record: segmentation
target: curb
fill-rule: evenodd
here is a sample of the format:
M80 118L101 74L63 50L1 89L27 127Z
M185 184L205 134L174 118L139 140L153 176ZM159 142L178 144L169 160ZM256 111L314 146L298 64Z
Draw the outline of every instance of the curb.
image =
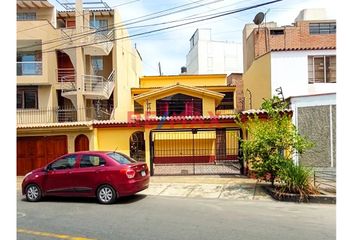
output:
M311 195L306 199L300 200L299 194L285 193L279 195L272 187L268 186L262 186L265 191L274 199L278 201L292 202L305 203L311 203L330 204L336 204L336 195Z

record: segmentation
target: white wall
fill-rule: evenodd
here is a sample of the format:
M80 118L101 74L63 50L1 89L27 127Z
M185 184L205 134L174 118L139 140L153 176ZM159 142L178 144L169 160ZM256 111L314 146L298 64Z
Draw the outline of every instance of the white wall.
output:
M242 44L233 42L211 41L199 40L197 44L190 51L187 56L187 72L190 74L220 74L241 73L243 72L242 53Z
M285 98L292 96L306 95L327 93L331 93L336 92L336 83L318 83L308 84L308 56L317 55L336 55L336 50L312 50L310 51L291 51L271 52L271 78L272 80L271 85L272 95L276 95L275 89L281 86Z

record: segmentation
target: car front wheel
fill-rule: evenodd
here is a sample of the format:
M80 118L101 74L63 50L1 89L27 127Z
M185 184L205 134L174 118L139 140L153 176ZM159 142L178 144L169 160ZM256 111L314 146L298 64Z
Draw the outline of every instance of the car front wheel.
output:
M117 195L116 192L111 186L107 185L104 185L100 187L97 192L97 198L99 202L99 203L104 204L111 204L115 202L116 200Z
M34 184L31 184L26 187L26 191L25 192L27 201L32 202L36 202L40 200L42 196L41 195L41 190L38 186Z

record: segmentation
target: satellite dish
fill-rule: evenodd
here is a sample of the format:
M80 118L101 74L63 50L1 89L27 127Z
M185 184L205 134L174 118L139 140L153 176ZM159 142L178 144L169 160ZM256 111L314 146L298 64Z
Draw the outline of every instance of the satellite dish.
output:
M255 17L253 21L256 25L259 25L263 22L265 15L263 12L259 12Z

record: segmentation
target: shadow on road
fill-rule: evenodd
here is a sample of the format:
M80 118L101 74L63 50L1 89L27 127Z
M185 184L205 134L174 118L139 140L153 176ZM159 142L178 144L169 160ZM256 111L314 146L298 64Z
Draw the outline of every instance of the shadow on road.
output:
M80 203L95 204L99 204L96 198L78 197L61 197L47 196L42 199L41 202L51 202L56 203L54 202L67 203ZM113 204L130 204L138 201L144 199L147 195L142 194L139 194L135 195L118 198L116 202ZM21 197L21 201L24 202L28 202L25 197Z

